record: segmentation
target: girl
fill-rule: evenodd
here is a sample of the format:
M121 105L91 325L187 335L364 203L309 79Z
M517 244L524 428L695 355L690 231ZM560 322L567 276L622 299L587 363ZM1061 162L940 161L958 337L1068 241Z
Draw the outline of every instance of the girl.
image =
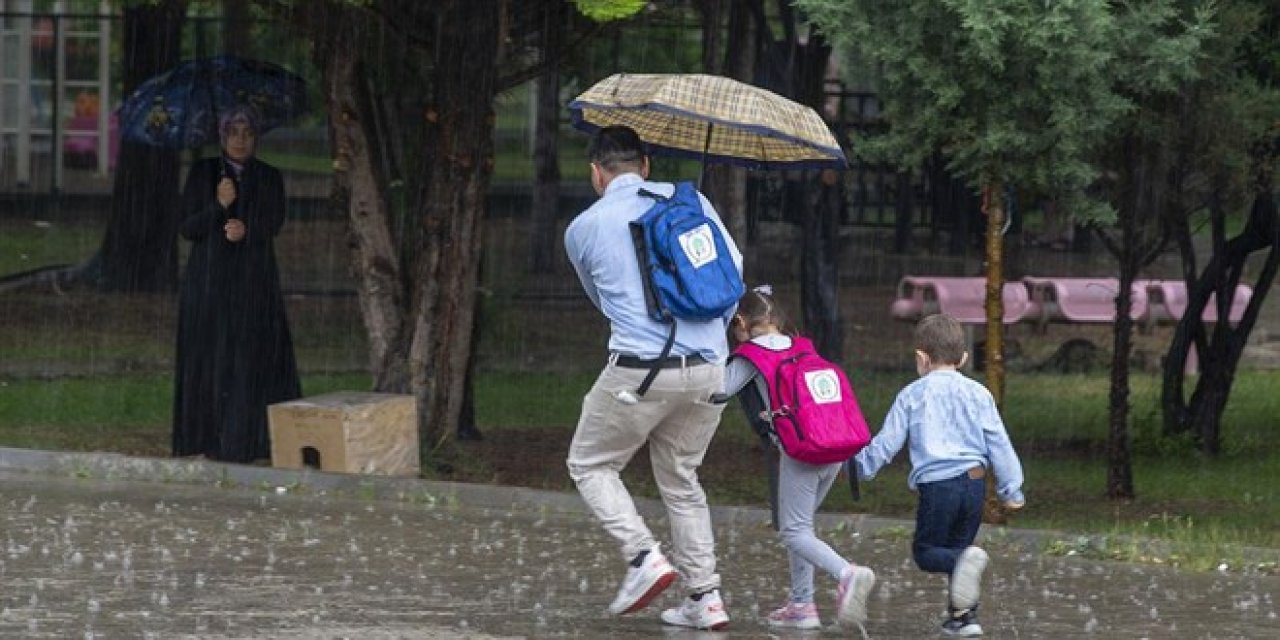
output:
M746 342L777 352L813 351L812 344L805 338L793 335L785 315L773 299L771 288L765 284L743 295L729 329L737 347L726 368L726 395L738 395L754 429L777 449L778 462L774 525L788 552L791 582L790 599L786 605L767 616L769 627L796 629L817 629L821 624L814 598L814 568L824 569L838 581L836 605L838 621L862 627L866 619L866 600L875 583L875 573L869 568L851 564L815 535L813 523L815 513L832 486L842 466L842 462L814 465L794 460L778 445L768 418L772 405L765 375L748 359L740 354Z

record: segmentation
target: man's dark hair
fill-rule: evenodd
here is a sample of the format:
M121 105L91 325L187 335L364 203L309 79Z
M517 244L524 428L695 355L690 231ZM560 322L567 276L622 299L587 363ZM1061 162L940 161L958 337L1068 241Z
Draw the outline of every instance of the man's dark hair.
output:
M631 127L618 125L601 128L593 135L587 150L589 160L606 171L614 174L627 170L639 170L647 153L646 145Z

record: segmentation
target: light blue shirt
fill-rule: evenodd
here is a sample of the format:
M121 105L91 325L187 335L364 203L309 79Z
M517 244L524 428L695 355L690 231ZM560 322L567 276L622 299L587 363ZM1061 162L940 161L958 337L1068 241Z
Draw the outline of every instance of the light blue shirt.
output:
M1023 472L991 395L983 385L956 371L941 370L932 372L906 386L897 396L886 417L883 427L867 447L853 458L859 478L869 480L908 443L912 468L907 484L913 491L920 484L953 478L980 464L991 469L995 473L997 494L1000 500L1022 502Z
M637 193L640 188L667 196L674 193L673 184L646 182L638 174L624 173L611 180L599 200L575 218L565 232L566 251L588 297L610 322L609 352L649 359L658 357L669 333L670 325L652 320L647 310L638 260L628 225L651 207L655 200ZM716 364L723 363L728 355L726 329L732 310L724 318L708 321L689 321L678 319L672 355L699 355ZM719 227L738 270L742 273L742 257L715 210L707 199L699 194L704 213Z

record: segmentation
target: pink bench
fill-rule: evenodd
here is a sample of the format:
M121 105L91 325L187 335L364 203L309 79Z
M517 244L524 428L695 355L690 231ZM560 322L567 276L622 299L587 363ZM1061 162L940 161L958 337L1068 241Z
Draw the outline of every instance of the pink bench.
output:
M1036 277L1029 276L1022 278L1028 290L1032 308L1026 319L1036 322L1041 327L1049 323L1113 323L1116 316L1115 300L1119 289L1119 280L1114 278ZM1136 321L1148 315L1148 296L1146 287L1135 282L1131 289L1131 301L1130 318Z
M1146 320L1148 325L1177 322L1184 316L1188 302L1188 297L1185 282L1177 280L1148 280L1139 282L1147 289L1151 309ZM1238 323L1242 317L1245 308L1251 299L1253 291L1249 286L1241 284L1236 287L1230 309L1228 321L1232 324ZM1205 323L1216 323L1218 319L1216 293L1211 295L1201 317Z
M946 313L966 324L986 324L985 302L986 288L986 279L982 277L949 277L905 276L899 282L897 296L890 309L892 317L899 320L914 322L925 316L937 313ZM1030 306L1026 287L1021 282L1007 282L1003 286L1004 324L1014 324L1023 319Z

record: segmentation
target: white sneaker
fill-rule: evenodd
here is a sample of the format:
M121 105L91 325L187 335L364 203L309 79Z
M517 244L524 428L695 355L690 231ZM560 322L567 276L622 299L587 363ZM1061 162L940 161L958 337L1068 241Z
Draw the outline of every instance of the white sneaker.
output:
M697 601L690 597L684 599L680 607L665 610L661 615L661 619L665 624L704 630L719 630L728 626L730 620L718 590L713 590L702 595Z
M608 611L615 615L628 614L642 609L677 579L677 573L656 545L644 558L640 567L630 566L614 601L609 606Z
M867 599L876 582L876 576L869 567L860 566L853 566L840 582L837 593L837 618L841 624L861 626L867 621Z
M959 610L966 610L973 609L978 603L980 598L982 577L989 560L988 554L982 548L975 546L970 546L961 552L957 560L950 579L950 604L952 609Z

